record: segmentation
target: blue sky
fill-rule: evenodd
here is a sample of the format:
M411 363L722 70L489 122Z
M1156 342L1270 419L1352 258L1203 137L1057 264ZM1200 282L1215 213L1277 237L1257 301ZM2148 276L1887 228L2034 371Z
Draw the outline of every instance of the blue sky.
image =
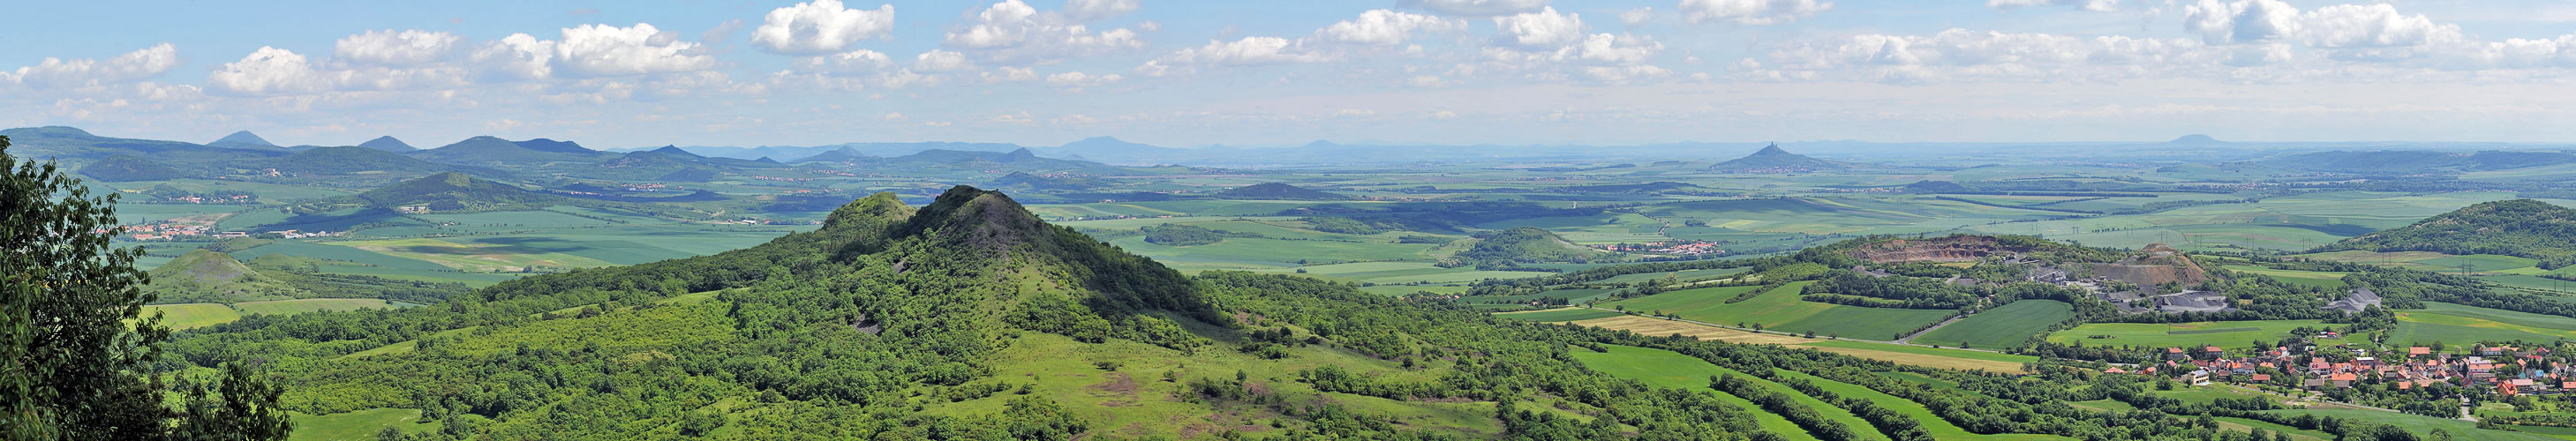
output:
M1292 145L1322 138L1339 142L1582 144L1839 139L1972 142L2161 140L2192 132L2246 141L2576 141L2576 4L2548 1L2020 0L1911 1L1733 0L1584 1L1510 0L1272 1L1064 0L953 2L634 1L50 3L15 7L18 20L0 43L0 126L71 125L114 136L206 141L246 128L282 144L350 144L390 134L427 148L476 135L570 139L600 148L657 145L801 145L872 141L992 141L1048 146L1100 134L1162 145Z

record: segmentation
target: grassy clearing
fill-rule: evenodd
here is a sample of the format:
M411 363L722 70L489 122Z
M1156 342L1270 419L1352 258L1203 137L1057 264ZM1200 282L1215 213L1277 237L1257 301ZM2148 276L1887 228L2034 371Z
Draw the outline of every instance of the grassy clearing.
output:
M2540 435L2480 429L2476 428L2476 423L2459 420L2371 410L2347 409L2293 409L2262 411L2266 413L2293 414L2305 414L2345 418L2394 425L2419 435L2426 435L2437 429L2449 433L2453 439L2467 441L2539 441L2557 439Z
M1912 341L1916 343L1975 348L2003 349L2019 345L2030 337L2044 332L2048 327L2074 316L2071 304L2052 300L2022 300L2007 305L1978 313L1916 337Z
M2253 265L2225 265L2221 267L2237 272L2263 275L2286 283L2321 287L2331 289L2343 289L2347 285L2340 279L2350 273L2275 269Z
M1619 317L1625 315L1614 311L1606 311L1595 309L1575 307L1545 310L1503 313L1496 314L1494 316L1518 320L1542 322L1560 322L1586 320L1613 317Z
M1816 439L1786 418L1763 410L1749 400L1711 389L1708 377L1724 374L1742 375L1700 359L1667 350L1611 345L1606 353L1578 350L1570 353L1588 368L1614 376L1644 382L1654 386L1706 391L1720 396L1723 400L1751 411L1761 429L1796 439ZM1795 395L1796 391L1778 387L1776 391Z
M324 311L346 311L364 308L385 309L399 307L382 299L298 299L290 300L247 302L237 303L231 306L244 314L291 314Z
M1814 332L1820 336L1840 336L1875 339L1890 338L1895 334L1909 332L1949 316L1953 311L1859 307L1802 301L1799 292L1810 282L1797 282L1766 292L1744 301L1730 304L1726 300L1758 287L1725 287L1685 290L1611 303L1631 311L1660 311L1686 319L1711 323L1759 325L1765 329L1789 332Z
M375 440L384 429L393 428L406 434L417 435L436 430L437 425L420 423L421 411L412 409L378 408L351 412L322 415L289 414L295 426L289 437L289 441L356 441Z
M2505 341L2549 342L2564 339L2576 340L2576 318L2572 318L2435 302L2428 302L2425 310L2399 310L2400 327L2391 337L2391 344L2424 345L2437 342L2455 344L2492 340Z
M2051 435L2025 434L2008 434L1986 435L1971 433L1941 418L1920 403L1856 385L1838 382L1803 373L1782 369L1777 372L1784 377L1805 379L1825 390L1844 397L1865 399L1881 407L1891 410L1915 420L1935 439L1948 440L2058 440L2069 438Z
M146 305L142 316L147 317L156 312L165 314L162 324L174 330L181 330L202 327L231 322L241 318L240 312L221 304L211 303L191 303L184 304Z
M563 269L608 266L613 264L601 260L519 246L480 243L470 244L423 238L382 240L329 242L329 244L350 247L405 258L430 262L461 271L482 272L518 272L534 267Z
M2273 320L2259 321L2201 322L2160 324L2124 323L2091 323L2051 334L2047 337L2049 341L2065 344L2082 344L2087 346L2120 345L2154 347L2219 346L2223 348L2247 348L2255 340L2273 341L2285 337L2291 329L2303 326L2324 327L2323 322L2318 320Z
M1355 411L1391 415L1402 425L1453 432L1470 437L1490 437L1501 432L1490 402L1411 402L1335 393L1321 393L1296 380L1296 371L1331 365L1396 381L1431 381L1439 375L1436 370L1409 370L1387 361L1320 346L1291 348L1288 359L1267 360L1231 351L1203 351L1191 356L1166 348L1119 340L1103 344L1083 344L1058 335L1032 333L1015 340L991 360L994 371L1025 373L979 379L974 382L1027 386L1035 395L1057 400L1095 428L1094 436L1143 437L1188 437L1181 434L1208 434L1233 427L1248 435L1271 436L1281 432L1266 423L1274 416L1260 413L1211 412L1209 408L1181 400L1189 380L1201 378L1231 378L1240 371L1254 384L1278 394L1290 402L1329 401L1351 407ZM1016 394L1003 394L933 408L931 415L966 416L998 413ZM1113 372L1097 368L1095 362L1115 362L1121 365ZM1159 380L1167 372L1181 379L1175 383Z
M1743 344L1768 344L1806 347L1858 357L1904 364L1947 369L1984 370L1999 372L2021 372L2021 364L2038 359L2034 357L1986 352L1934 348L1845 340L1812 339L1796 336L1771 333L1758 333L1641 316L1620 316L1570 322L1572 324L1635 332L1641 335L1653 336L1682 335L1687 337Z

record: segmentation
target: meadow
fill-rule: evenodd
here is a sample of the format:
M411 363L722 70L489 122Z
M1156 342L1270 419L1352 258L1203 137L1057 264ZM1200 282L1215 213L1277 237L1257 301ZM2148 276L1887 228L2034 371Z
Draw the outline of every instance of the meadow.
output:
M2233 349L2248 348L2254 340L2278 341L2288 336L2290 330L2300 327L2323 328L2329 326L2318 320L2269 320L2259 321L2198 322L2161 324L2137 323L2090 323L2050 334L2047 338L2050 342L2091 346L2192 347L2201 346L2216 346Z
M1959 347L2003 349L2017 346L2031 337L2044 332L2050 326L2074 317L2073 306L2063 302L2051 300L2022 300L2003 306L1980 312L1914 337L1910 341L1916 343Z
M1815 439L1812 435L1781 416L1767 412L1745 400L1710 388L1709 377L1727 375L1747 378L1755 384L1788 397L1827 416L1829 420L1839 421L1874 439L1886 439L1882 434L1869 430L1871 426L1848 411L1773 382L1712 364L1704 360L1667 350L1614 345L1605 345L1609 352L1574 351L1570 353L1589 368L1618 377L1641 381L1654 386L1706 391L1717 394L1756 413L1757 421L1765 430L1802 439Z
M242 302L229 305L214 303L198 303L145 305L143 315L147 317L157 312L165 314L162 324L174 330L191 329L236 321L247 315L258 314L292 314L325 311L344 311L366 308L382 309L420 306L412 303L386 301L381 299L296 299L289 300Z
M1684 319L1726 325L1742 323L1748 326L1760 325L1763 329L1788 332L1813 332L1820 336L1838 336L1868 339L1883 339L1910 332L1954 314L1952 310L1873 308L1809 302L1800 299L1800 291L1810 282L1797 282L1762 293L1742 302L1726 303L1728 299L1760 287L1745 286L1690 289L1609 303L1605 307L1621 307L1628 311L1672 314Z

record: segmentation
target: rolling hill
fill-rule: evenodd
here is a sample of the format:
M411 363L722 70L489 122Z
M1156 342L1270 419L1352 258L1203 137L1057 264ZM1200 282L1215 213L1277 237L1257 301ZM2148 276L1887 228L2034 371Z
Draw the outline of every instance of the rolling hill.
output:
M568 142L558 142L540 138L522 142L514 142L490 136L478 136L441 147L409 153L415 157L436 162L466 164L511 164L532 165L555 161L570 161L593 160L608 154L589 150Z
M1230 189L1214 193L1212 197L1224 199L1273 200L1304 200L1327 201L1350 200L1355 198L1345 195L1308 189L1285 183L1265 183Z
M1790 173L1851 168L1845 163L1821 160L1788 152L1772 144L1748 156L1719 163L1710 167L1711 171L1725 173Z
M445 172L382 187L353 196L371 208L390 209L409 206L425 206L432 211L481 211L538 207L569 202L572 198L535 192L511 185L475 178L461 173Z
M994 180L996 187L1009 190L1029 190L1046 192L1069 191L1090 191L1114 185L1112 181L1086 176L1062 174L1039 175L1016 171Z
M408 281L360 275L322 274L311 270L317 261L278 254L264 255L246 264L227 253L197 248L147 272L152 280L143 289L156 295L159 303L220 303L311 298L369 298L427 303L438 301L467 290L463 284Z
M79 169L78 173L101 181L114 182L147 181L177 179L193 175L184 170L142 157L124 154L117 154L91 163Z
M321 147L302 151L270 161L266 166L285 173L339 175L366 172L388 172L397 176L412 176L423 173L457 172L484 175L504 175L508 173L488 168L435 163L380 149L364 147Z
M391 136L381 136L357 145L362 147L399 153L408 153L419 149Z
M2482 203L2428 218L2410 225L2350 238L2319 248L2319 252L2347 250L2386 251L2429 251L2450 254L2494 254L2539 259L2541 269L2556 269L2576 264L2576 210L2532 199L2517 199Z
M1582 246L1566 240L1546 230L1529 227L1519 227L1485 235L1469 249L1456 254L1441 263L1448 266L1511 267L1523 263L1585 263L1606 258L1615 258L1618 254Z
M244 130L235 132L217 140L204 144L209 147L246 149L276 149L280 147L248 131Z

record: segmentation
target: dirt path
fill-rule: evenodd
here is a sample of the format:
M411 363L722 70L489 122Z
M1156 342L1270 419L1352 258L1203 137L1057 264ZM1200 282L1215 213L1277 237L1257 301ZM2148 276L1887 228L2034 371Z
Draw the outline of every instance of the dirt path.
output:
M1907 335L1903 338L1894 341L1894 343L1911 345L1911 339L1915 338L1946 326L1966 318L1966 316L1954 316L1944 320L1944 321L1915 333Z

